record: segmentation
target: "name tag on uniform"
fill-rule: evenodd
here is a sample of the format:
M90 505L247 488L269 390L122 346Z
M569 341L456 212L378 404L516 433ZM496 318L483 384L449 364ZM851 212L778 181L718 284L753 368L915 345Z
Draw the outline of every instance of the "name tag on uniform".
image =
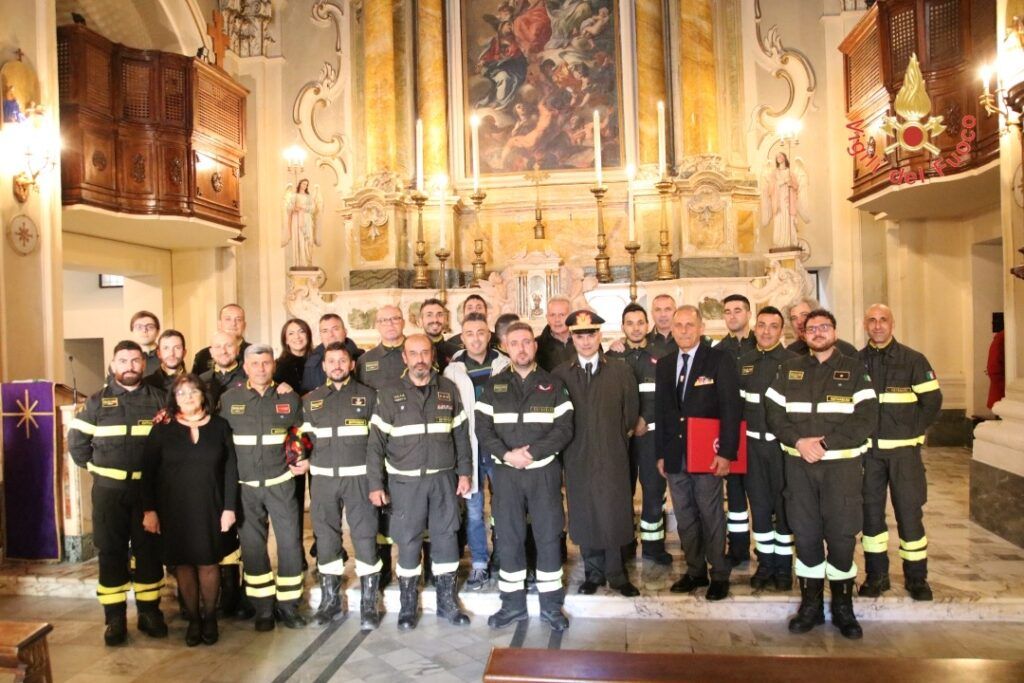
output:
M275 404L276 414L291 414L291 406L288 404L282 404L278 403L280 404Z
M367 419L345 419L344 424L347 426L363 426L367 425Z
M142 426L152 426L153 424L153 420L151 419L145 419L141 420L138 420L137 425Z
M696 379L694 386L696 387L712 385L716 382L712 377L701 376Z
M550 413L554 412L554 407L548 406L531 406L529 412L534 413Z
M314 411L322 409L324 401L322 400L315 400L310 402L309 406L310 410Z
M746 366L742 366L741 371L741 375L749 375L753 373L754 369L754 365L748 365Z
M911 387L907 386L900 387L886 387L885 392L888 393L910 393L913 391Z
M393 395L393 400L395 403L406 402L407 398L405 393L398 393Z
M788 374L788 380L802 380L804 377L804 371L791 370Z
M835 371L833 375L833 380L849 380L851 377L851 373L848 371Z
M452 400L450 392L439 391L437 395L439 401L450 401Z
M244 415L246 406L243 404L232 404L230 408L230 414L235 415Z
M452 422L452 418L449 416L440 416L434 418L434 423L440 423L447 424Z
M351 400L351 405L356 406L366 406L366 397L353 397Z
M102 407L106 408L113 407L117 407L119 404L118 398L114 397L112 398L102 398L101 403Z
M508 384L495 384L493 388L495 393L506 393L508 390Z
M449 404L438 403L435 408L440 411L443 410L453 410L453 405Z
M853 403L853 396L827 395L826 402L831 403Z
M271 431L271 435L275 435L286 434L288 430L284 428L272 428Z
M369 361L365 364L364 369L366 371L377 371L379 368L379 361Z

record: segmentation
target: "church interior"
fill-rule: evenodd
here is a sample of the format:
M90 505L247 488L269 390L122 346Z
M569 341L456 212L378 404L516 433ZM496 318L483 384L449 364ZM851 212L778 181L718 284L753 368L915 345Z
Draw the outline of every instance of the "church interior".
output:
M707 680L787 679L785 658L799 655L837 681L876 677L871 660L888 662L908 680L1022 680L1024 669L1024 0L1 0L0 73L4 104L0 138L0 378L3 390L0 489L0 680L117 681L345 681L612 680ZM467 297L485 298L489 325L511 312L541 333L552 298L601 315L605 347L622 336L622 311L632 301L649 310L660 294L699 309L712 340L728 336L723 299L741 293L755 311L814 299L836 316L836 335L861 350L869 344L864 311L878 302L891 308L897 340L927 356L942 390L942 409L923 441L932 602L913 601L903 589L899 549L890 543L893 590L854 602L865 639L849 642L828 626L801 638L785 631L801 595L750 589L754 561L735 567L731 596L718 603L668 590L683 567L672 506L666 505L666 544L676 567L627 561L640 596L577 595L585 567L574 544L565 570L568 631L551 633L538 620L499 632L485 623L501 601L496 583L459 596L473 623L459 630L433 618L434 589L424 589L421 628L397 631L398 586L386 589L381 628L362 632L357 618L255 634L250 623L225 619L217 647L185 649L171 579L162 592L172 638L152 641L131 629L127 647L103 647L90 475L68 455L67 430L85 398L103 389L116 344L130 337L133 313L150 310L186 339L186 359L211 343L223 305L244 308L246 341L282 348L286 321L338 314L359 348L377 346L376 316L383 306L399 306L408 334L421 331L420 303L439 298L449 310L448 334L457 333ZM343 582L348 608L358 613L359 579L349 565ZM314 612L321 596L311 567L302 609ZM33 647L14 641L18 624L38 624ZM529 649L552 677L532 673L516 649ZM590 669L557 657L590 652ZM785 344L800 336L787 324Z

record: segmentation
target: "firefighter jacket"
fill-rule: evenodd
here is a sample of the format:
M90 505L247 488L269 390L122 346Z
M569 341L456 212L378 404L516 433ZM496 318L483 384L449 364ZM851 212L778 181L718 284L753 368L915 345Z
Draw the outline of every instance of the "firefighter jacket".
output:
M877 399L869 377L859 359L843 355L835 350L823 363L810 353L784 362L764 397L769 429L776 435L786 453L799 457L795 444L800 438L824 436L826 451L823 460L830 460L857 457L866 452L877 418Z
M771 442L776 438L768 426L765 404L765 393L772 384L782 363L798 356L785 348L780 342L767 351L757 348L742 355L739 360L739 381L740 395L744 402L743 418L746 422L747 436Z
M737 360L747 353L756 350L757 344L755 336L753 332L749 332L745 337L738 337L731 334L728 334L720 340L716 341L713 345L724 351L731 357Z
M399 378L405 373L406 366L402 356L402 343L392 348L381 343L360 356L357 362L357 378L359 382L376 390L380 389L383 385Z
M488 381L476 406L476 435L483 449L490 453L493 461L504 466L503 454L513 449L528 445L533 461L526 469L540 468L552 462L572 439L574 427L573 406L564 383L558 378L537 366L523 379L511 366L496 374Z
M175 380L186 372L184 362L178 369L170 372L165 371L160 365L155 372L147 376L143 379L143 383L157 388L169 393Z
M942 405L942 394L934 372L924 355L900 343L893 338L886 346L879 348L870 344L859 352L859 357L872 379L873 386L878 396L878 414L874 432L874 446L881 450L924 444L926 430L937 417Z
M367 455L367 473L370 490L382 490L385 468L389 475L418 476L454 469L459 476L471 476L473 470L468 421L457 387L452 381L433 373L425 387L415 386L407 375L378 389L376 407L372 416Z
M166 394L163 390L143 383L131 392L116 382L112 382L88 399L83 411L76 416L69 425L68 440L69 451L76 464L89 470L96 478L96 483L110 483L114 481L138 480L142 477L144 447L156 414L165 406Z
M240 482L252 486L268 486L281 483L294 477L287 466L284 445L289 429L300 425L302 421L301 402L296 393L278 394L274 382L270 384L261 396L247 380L244 384L230 388L221 395L220 415L228 421L232 428Z
M647 335L648 348L653 355L658 359L664 356L678 352L678 347L674 339L671 334L663 335L653 328Z
M230 388L242 385L246 382L247 378L242 366L236 363L230 369L223 371L217 368L204 372L200 377L206 386L206 394L209 412L219 413L220 407L220 396Z
M639 389L640 415L647 424L648 433L655 431L655 395L656 369L659 356L653 350L653 346L645 339L642 346L633 346L625 340L626 349L623 353L607 351L607 356L624 361L632 370L636 379Z
M349 376L337 390L332 382L321 385L303 397L303 433L310 436L314 443L309 471L316 476L350 476L366 474L367 452L370 419L376 400L376 392Z

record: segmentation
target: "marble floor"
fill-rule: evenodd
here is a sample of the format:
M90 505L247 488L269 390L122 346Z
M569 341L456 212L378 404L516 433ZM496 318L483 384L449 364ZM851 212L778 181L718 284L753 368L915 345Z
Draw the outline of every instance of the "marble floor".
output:
M481 617L465 628L452 627L427 614L414 632L400 633L391 619L375 632L361 633L353 616L322 629L313 626L295 631L279 628L272 633L256 634L250 622L222 622L222 641L211 647L186 648L183 643L184 623L172 616L169 639L153 640L136 632L131 618L129 645L108 649L101 644L102 615L93 600L0 596L0 615L5 619L47 620L55 626L49 637L54 680L71 683L254 682L312 681L454 683L480 680L492 647L654 652L771 655L818 655L1024 659L1024 623L970 624L955 622L866 624L863 641L846 641L828 624L800 637L787 632L784 621L624 620L578 618L563 635L553 634L536 619L504 631L490 631Z

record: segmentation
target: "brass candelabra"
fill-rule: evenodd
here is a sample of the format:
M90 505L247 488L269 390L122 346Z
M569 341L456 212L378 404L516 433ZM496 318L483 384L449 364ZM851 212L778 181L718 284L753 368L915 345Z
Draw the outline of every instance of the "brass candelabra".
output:
M672 254L669 241L669 213L668 200L674 186L673 182L667 178L662 178L654 185L660 195L661 209L661 215L659 239L660 247L657 257L657 271L656 276L658 280L666 280L675 278L672 265Z
M447 261L452 254L447 248L441 247L435 253L440 263L439 283L438 298L443 304L447 305Z
M416 190L411 193L411 198L417 207L417 238L415 248L414 274L412 287L418 289L424 289L429 286L428 271L428 265L426 261L426 247L424 239L423 210L428 197L425 193Z
M635 303L638 297L636 255L640 248L640 244L634 240L626 243L625 248L629 254L630 258L630 280L629 291L630 301Z
M607 253L607 243L603 218L603 210L604 198L607 192L607 187L603 186L592 186L589 191L595 196L597 207L597 254L595 258L595 265L596 275L598 282L603 283L611 282L612 278L609 265L609 257Z
M487 276L486 269L486 262L484 255L483 239L478 237L474 241L474 258L472 262L472 286L479 287L481 282L485 280ZM477 234L480 235L479 222L479 217L482 204L487 194L481 189L475 192L470 196L475 208L475 216L477 223Z

